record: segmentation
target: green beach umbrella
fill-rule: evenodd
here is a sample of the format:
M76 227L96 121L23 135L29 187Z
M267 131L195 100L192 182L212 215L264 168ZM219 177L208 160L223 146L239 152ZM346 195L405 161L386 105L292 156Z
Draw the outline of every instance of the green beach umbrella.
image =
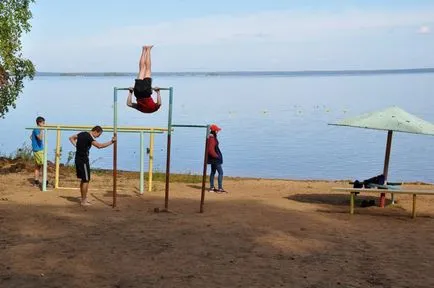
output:
M427 135L434 135L434 125L405 111L399 107L393 106L380 111L366 113L356 117L345 119L335 123L331 123L328 125L344 126L378 130L383 130L388 131L386 149L383 174L387 182L388 171L392 140L393 131L400 132ZM384 193L383 192L380 203L380 207L384 207Z

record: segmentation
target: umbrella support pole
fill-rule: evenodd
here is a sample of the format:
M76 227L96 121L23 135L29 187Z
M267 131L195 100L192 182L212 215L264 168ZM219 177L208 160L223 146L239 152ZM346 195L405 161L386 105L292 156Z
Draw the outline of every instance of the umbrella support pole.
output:
M388 131L387 139L386 148L384 165L383 174L385 178L385 183L387 183L388 173L390 157L392 141L393 131L391 130ZM385 207L386 197L385 198L385 193L381 193L380 200L380 207L383 208Z

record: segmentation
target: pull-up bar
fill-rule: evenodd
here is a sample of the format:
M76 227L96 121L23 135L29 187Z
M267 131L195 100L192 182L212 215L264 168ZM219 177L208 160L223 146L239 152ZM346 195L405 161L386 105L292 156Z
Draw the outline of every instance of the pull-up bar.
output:
M117 147L118 141L115 141L113 145L113 200L112 207L115 208L117 199ZM117 137L118 128L117 101L117 91L125 91L130 90L130 88L114 87L113 117L114 124L113 125L113 137ZM169 88L158 88L159 90L166 91L170 91L169 110L169 122L171 123L172 104L173 92L173 88L171 87ZM168 130L167 128L168 135L171 135L171 125L168 125ZM170 138L170 136L167 137Z
M172 88L153 87L152 89L155 90L168 91ZM115 87L114 89L118 91L127 91L131 89L129 88L119 88Z
M178 124L171 124L171 119L169 119L169 124L168 128L170 132L172 127L187 128L206 128L205 141L204 157L203 166L203 173L201 190L200 213L204 212L205 188L207 168L208 153L207 153L209 142L209 134L210 132L209 125L200 125ZM166 172L166 176L165 199L165 209L168 210L169 195L170 173L170 163L171 159L170 154L170 148L171 140L168 132L168 146L167 151Z
M153 90L169 91L168 115L167 130L167 142L166 171L165 196L164 211L168 211L169 201L170 170L171 154L171 139L173 127L186 128L199 128L206 129L203 171L202 188L200 208L200 213L203 213L205 193L205 188L207 165L207 154L209 134L209 125L195 125L173 124L172 125L173 102L173 87L166 88L154 87ZM114 142L113 154L114 152L113 161L113 202L112 207L116 208L117 188L117 145L118 141ZM117 137L117 92L130 90L130 88L122 88L114 87L114 103L113 107L114 119L114 137Z
M208 128L209 130L209 126L207 125L189 125L177 124L173 124L172 127L188 128Z

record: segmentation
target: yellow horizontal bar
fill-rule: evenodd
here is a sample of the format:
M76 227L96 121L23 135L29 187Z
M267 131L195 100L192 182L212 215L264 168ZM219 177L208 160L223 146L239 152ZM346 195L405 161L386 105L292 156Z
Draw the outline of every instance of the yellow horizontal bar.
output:
M157 127L150 127L132 126L118 126L118 129L122 129L143 130L148 130L165 131L169 130L167 128ZM73 128L86 129L90 129L94 127L94 124L93 126L87 125L61 125L49 124L51 125L46 125L43 127L52 128ZM104 129L113 129L113 126L100 126Z
M164 131L158 130L142 130L124 129L118 129L118 132L123 133L145 133L156 134L160 134L164 133ZM60 131L77 131L84 130L86 129L76 128L67 128L53 127L49 127L43 126L45 127L41 129L44 129L51 131L55 131L53 130ZM112 128L104 128L103 130L107 132L112 132L115 130ZM36 129L40 129L42 128L40 127L26 127L25 129L29 130Z

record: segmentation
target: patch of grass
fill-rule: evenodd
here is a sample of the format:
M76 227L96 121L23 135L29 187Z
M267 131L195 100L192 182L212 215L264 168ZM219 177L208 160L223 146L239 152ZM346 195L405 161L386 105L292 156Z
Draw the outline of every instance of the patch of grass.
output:
M12 159L21 159L25 161L31 161L33 160L33 156L32 147L24 142L21 147L17 148L18 149L14 152L10 154L9 158Z
M190 173L186 174L173 174L173 172L170 176L170 182L192 183L202 183L202 175L195 175ZM153 175L153 181L165 181L165 173L159 172L154 172ZM146 179L149 177L145 177Z
M190 173L186 174L176 174L172 173L170 176L170 182L172 183L176 182L187 183L202 183L202 175L195 175ZM139 172L123 171L118 171L118 177L126 178L130 179L139 178ZM100 176L112 176L113 171L105 169L91 168L92 174ZM165 182L165 173L156 171L152 174L153 181L161 182ZM75 168L72 166L63 166L61 168L62 172L67 173L75 173ZM145 171L145 177L144 181L148 181L148 173L149 172Z

